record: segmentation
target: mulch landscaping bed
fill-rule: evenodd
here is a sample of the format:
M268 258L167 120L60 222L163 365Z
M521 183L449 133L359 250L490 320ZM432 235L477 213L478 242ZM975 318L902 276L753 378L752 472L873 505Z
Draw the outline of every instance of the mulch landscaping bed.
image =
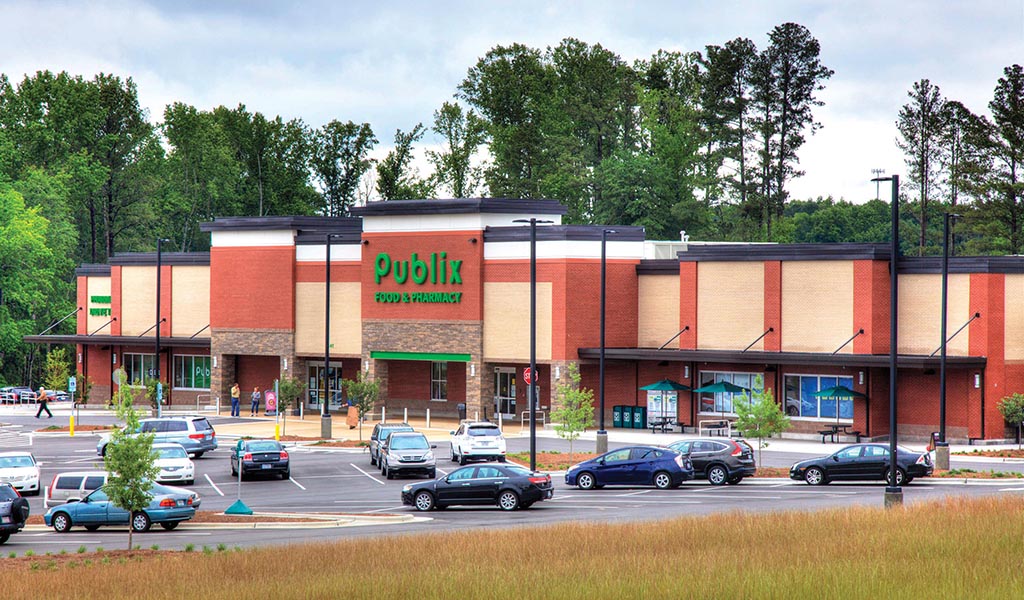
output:
M351 440L325 440L319 437L300 436L292 435L281 435L279 441L286 442L313 442L315 446L336 447L361 447L368 446L369 441Z
M997 457L1004 458L1024 458L1024 450L1018 449L994 449L992 450L974 450L967 452L954 452L953 455L970 456Z
M75 430L77 432L92 431L107 431L112 430L116 427L112 425L76 425ZM53 425L36 430L34 431L43 433L50 432L70 432L69 426L60 426Z
M188 523L265 523L288 522L321 522L325 519L303 517L263 516L241 515L227 515L217 512L199 510ZM30 515L27 524L44 525L44 520L42 515ZM116 529L117 526L110 526L105 529ZM337 517L337 515L331 514L326 516Z

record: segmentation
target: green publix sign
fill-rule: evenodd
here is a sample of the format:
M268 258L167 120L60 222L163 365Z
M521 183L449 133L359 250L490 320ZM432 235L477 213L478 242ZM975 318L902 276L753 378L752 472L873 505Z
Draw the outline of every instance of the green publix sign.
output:
M111 310L109 307L105 308L90 307L89 312L90 316L111 316ZM91 303L96 304L102 304L111 305L111 296L91 296L90 299Z
M462 285L461 268L463 261L448 259L446 252L429 253L429 257L422 261L417 253L412 253L409 260L393 260L388 253L380 253L376 256L374 268L376 284L380 285L383 279L389 276L399 285L410 283L420 286L429 284L438 285ZM432 303L449 304L460 303L463 292L427 291L376 292L374 297L376 303Z

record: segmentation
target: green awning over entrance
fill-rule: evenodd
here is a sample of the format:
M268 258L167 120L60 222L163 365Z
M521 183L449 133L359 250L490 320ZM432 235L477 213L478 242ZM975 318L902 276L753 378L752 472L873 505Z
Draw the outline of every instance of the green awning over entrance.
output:
M471 358L471 354L449 353L429 353L407 352L377 351L371 351L370 357L375 359L392 360L426 361L437 362L470 362Z

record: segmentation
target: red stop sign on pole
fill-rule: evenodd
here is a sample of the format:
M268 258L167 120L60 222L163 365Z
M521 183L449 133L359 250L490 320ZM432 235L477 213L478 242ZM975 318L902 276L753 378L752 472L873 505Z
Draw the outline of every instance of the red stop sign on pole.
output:
M531 372L531 370L528 366L523 369L523 377L524 381L527 385L531 384L534 378L533 376L535 372Z

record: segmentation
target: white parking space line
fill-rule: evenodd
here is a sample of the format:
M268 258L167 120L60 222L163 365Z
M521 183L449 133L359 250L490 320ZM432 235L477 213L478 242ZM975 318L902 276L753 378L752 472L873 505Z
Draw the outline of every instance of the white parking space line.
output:
M289 480L293 483L298 487L304 491L306 491L306 488L300 484L295 480L293 478L289 477Z
M334 503L345 504L358 504L362 505L375 504L393 504L393 501L389 500L334 500Z
M1024 488L1019 487L1017 488L1001 488L997 491L1004 492L1024 492ZM915 489L917 489L916 486Z
M382 485L386 485L384 482L371 475L352 462L351 466L367 477L378 483Z
M104 460L98 456L93 457L83 458L63 461L59 464L73 464L78 463L98 461Z
M641 495L649 493L652 490L640 490L642 491L637 491L623 494L619 494L616 496L621 497L625 497Z
M213 488L219 495L223 497L225 495L224 494L220 489L213 481L209 476L208 474L204 474L204 476Z
M446 476L450 473L449 472L439 468L437 468L436 471L440 472L442 475Z
M385 508L377 509L368 511L364 511L364 514L379 513L383 512L392 511L405 508L404 504L397 506L392 506Z

